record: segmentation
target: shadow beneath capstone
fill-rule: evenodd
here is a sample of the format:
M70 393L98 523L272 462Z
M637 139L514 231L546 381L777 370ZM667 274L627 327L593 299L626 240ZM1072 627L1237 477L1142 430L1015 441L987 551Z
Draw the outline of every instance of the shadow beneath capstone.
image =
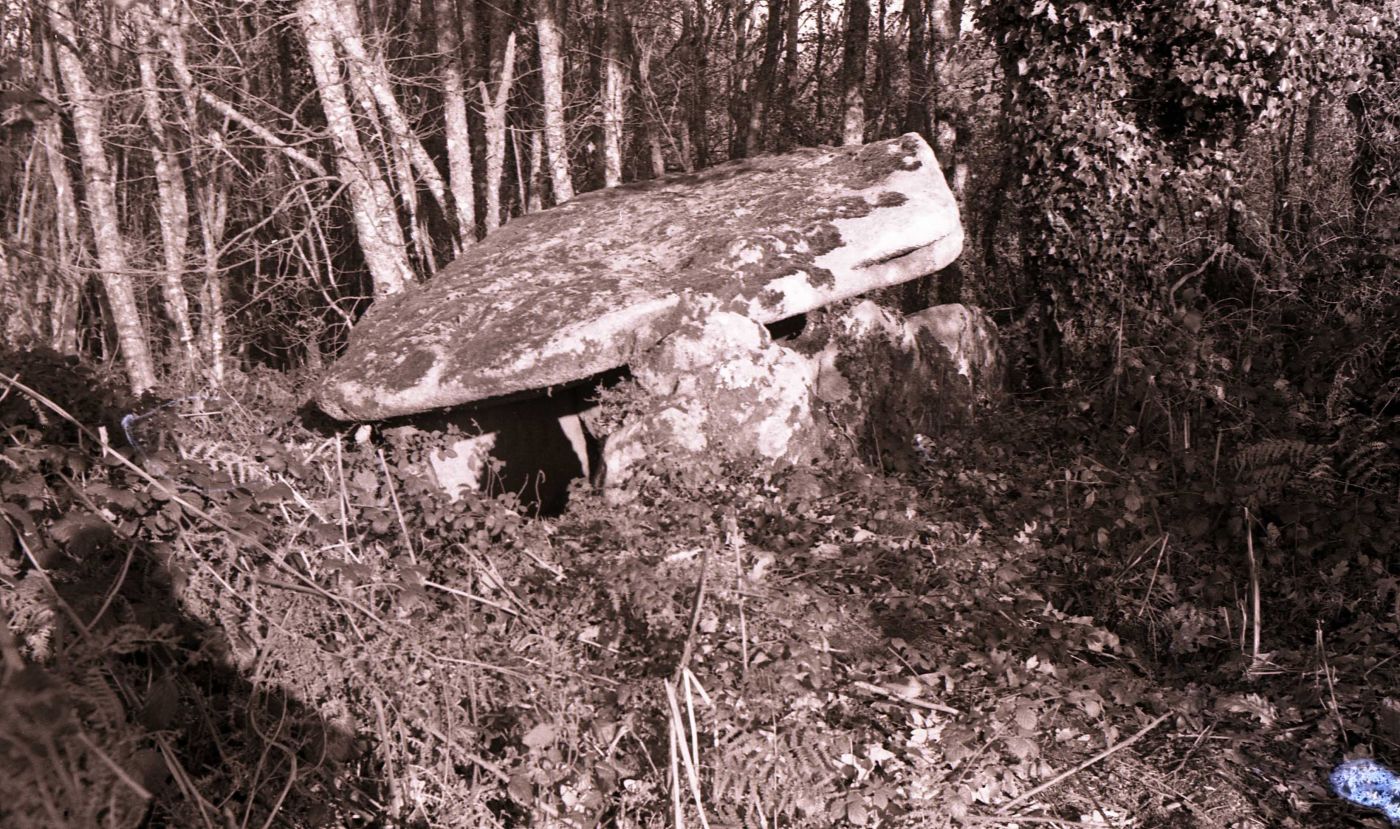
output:
M589 478L590 443L595 441L589 436L580 416L590 406L582 397L566 389L549 397L533 398L500 405L463 407L446 411L434 419L457 428L465 434L494 434L489 455L500 464L485 464L480 482L481 490L492 495L507 492L518 494L524 506L541 515L558 515L567 507L570 484L575 480Z
M495 399L383 421L383 430L409 427L429 434L431 442L439 447L432 464L440 486L452 493L471 487L492 495L514 492L533 515L555 516L567 509L571 485L580 480L594 481L602 458L603 436L597 433L595 417L599 390L615 385L631 375L623 366L570 385L551 388L548 393Z

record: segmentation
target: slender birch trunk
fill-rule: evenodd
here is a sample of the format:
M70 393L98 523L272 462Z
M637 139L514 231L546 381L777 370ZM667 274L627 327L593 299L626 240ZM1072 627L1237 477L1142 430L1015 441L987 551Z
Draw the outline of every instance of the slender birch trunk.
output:
M627 69L624 60L624 24L621 0L610 0L608 12L603 73L602 108L602 152L605 187L614 187L622 182L622 147L626 89Z
M534 0L543 92L544 137L555 204L561 204L572 199L574 194L570 171L563 94L564 62L562 40L555 0Z
M202 244L204 281L200 293L200 304L202 311L202 345L214 384L222 384L226 371L225 348L225 327L223 277L219 263L219 250L225 232L227 213L227 180L225 176L216 175L197 189Z
M694 172L697 165L697 152L691 137L690 126L686 120L682 119L677 122L677 142L679 146L675 148L679 154L683 171L687 173Z
M78 310L80 294L84 282L82 265L87 253L83 243L80 218L73 180L63 150L63 136L59 119L51 118L38 128L36 136L42 146L44 160L53 192L53 203L55 215L55 261L57 272L50 305L48 341L55 350L64 354L76 354L78 350ZM58 82L52 47L45 42L41 45L45 87L40 91L51 100L57 100L57 95L49 80L56 86Z
M664 148L656 125L650 125L646 127L646 136L649 168L652 178L659 178L665 175L666 171Z
M376 297L399 293L414 281L413 274L408 264L404 237L398 222L393 197L377 166L360 141L329 25L324 17L325 0L303 0L298 14L305 38L311 68L319 92L329 131L336 149L338 169L348 191L360 246L372 278Z
M20 299L20 290L13 277L9 264L9 255L5 241L0 238L0 344L12 347L17 346L25 334L34 327L23 318L23 303Z
M460 53L461 39L455 2L451 0L436 0L436 48L441 53L444 106L444 129L448 160L450 189L455 207L459 242L463 248L476 242L475 204L472 160L463 68Z
M372 97L388 127L389 142L401 152L421 178L444 214L448 213L445 182L423 145L414 132L394 94L391 80L380 54L370 55L365 44L358 16L352 0L307 0L322 7L324 16L347 59L346 63Z
M501 189L505 158L507 134L506 111L510 92L514 79L515 47L515 32L510 32L507 36L504 54L496 84L495 95L491 94L485 82L479 84L485 124L486 163L485 188L485 205L484 228L488 234L501 226Z
M869 0L849 0L847 7L847 21L841 67L843 106L842 144L848 146L863 144L866 121L864 87L865 83L870 21L870 9Z
M219 270L219 248L222 243L227 209L227 177L222 173L221 162L216 162L204 177L194 182L195 201L202 245L201 264L203 282L198 293L199 312L196 323L196 347L201 353L208 372L207 378L217 385L222 383L226 374L225 343L226 318L224 313L222 276ZM160 15L146 22L154 23L184 104L183 115L185 133L192 137L198 135L199 103L203 101L226 119L238 123L240 118L210 103L207 92L196 88L188 65L184 34L186 26L172 0L160 0ZM300 152L279 144L280 139L267 132L271 145L284 151L289 159L307 169L324 171L317 162Z
M190 378L196 374L199 361L191 319L190 307L183 280L186 263L189 215L184 178L178 160L170 150L157 83L157 73L151 50L150 30L143 15L137 15L137 23L139 40L137 54L144 116L152 138L150 150L153 160L157 189L156 211L162 239L164 266L161 276L161 286L167 312L178 338L185 370Z
M101 270L101 280L107 296L119 347L133 393L141 393L154 386L156 379L146 328L140 316L135 292L131 283L123 240L118 229L115 177L102 140L103 103L91 86L79 55L73 50L77 42L74 23L68 11L60 7L60 0L46 0L47 17L56 41L55 47L58 67L67 95L84 174L86 205Z
M526 202L525 212L529 213L538 212L543 209L543 194L544 188L543 162L544 154L542 133L538 130L533 130L530 135L529 170L528 188L524 188L528 194Z
M420 229L418 193L411 162L399 142L394 137L392 128L386 129L368 73L362 70L364 63L348 56L344 38L337 32L358 28L358 17L353 7L348 11L354 23L346 22L343 18L347 11L335 0L306 0L315 3L324 13L323 17L331 36L346 55L344 76L350 87L349 101L359 109L364 127L356 131L363 136L367 159L377 156L394 183L392 190L404 212L413 250L420 254L420 259L432 260L431 253Z

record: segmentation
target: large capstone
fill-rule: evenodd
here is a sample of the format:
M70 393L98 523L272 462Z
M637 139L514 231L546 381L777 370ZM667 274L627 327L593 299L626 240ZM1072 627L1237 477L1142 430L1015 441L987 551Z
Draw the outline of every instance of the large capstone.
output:
M932 151L919 136L913 134L860 147L809 149L726 164L700 172L589 193L554 209L519 218L478 244L420 288L377 302L356 327L345 355L331 367L317 395L322 409L341 420L369 420L405 415L557 386L630 363L669 332L663 328L682 292L742 301L750 318L760 324L782 320L840 300L935 272L958 256L964 239L957 208Z

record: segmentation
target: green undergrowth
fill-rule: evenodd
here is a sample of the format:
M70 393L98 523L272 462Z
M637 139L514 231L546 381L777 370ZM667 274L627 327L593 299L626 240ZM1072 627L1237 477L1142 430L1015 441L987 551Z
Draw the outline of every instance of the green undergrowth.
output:
M1268 582L1264 618L1268 660L1242 662L1237 599L1249 581L1227 520L1193 538L1145 545L1183 520L1165 493L1171 462L1135 470L1091 459L1081 434L1036 412L987 413L965 429L920 441L921 462L898 476L877 475L852 458L765 475L744 459L654 457L625 500L578 488L562 517L532 519L511 496L446 498L432 486L420 437L371 430L313 431L299 416L285 377L235 376L222 396L162 404L93 395L100 380L59 359L38 372L30 355L0 362L0 403L0 644L5 660L0 705L0 823L6 826L960 826L1058 822L1108 826L1347 826L1319 786L1328 764L1358 746L1381 753L1381 690L1396 686L1391 583L1370 578L1359 552L1327 570L1289 573L1262 527L1256 549ZM1311 622L1342 596L1351 616Z

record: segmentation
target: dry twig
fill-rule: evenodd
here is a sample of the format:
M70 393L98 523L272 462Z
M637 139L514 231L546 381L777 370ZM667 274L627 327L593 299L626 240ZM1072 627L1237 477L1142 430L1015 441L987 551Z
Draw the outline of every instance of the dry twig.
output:
M1077 766L1026 792L1000 807L997 812L1004 815L1023 802L1077 774L1117 752L1137 742L1170 716L1170 712L1158 717L1134 735L1100 752Z

